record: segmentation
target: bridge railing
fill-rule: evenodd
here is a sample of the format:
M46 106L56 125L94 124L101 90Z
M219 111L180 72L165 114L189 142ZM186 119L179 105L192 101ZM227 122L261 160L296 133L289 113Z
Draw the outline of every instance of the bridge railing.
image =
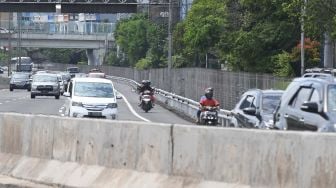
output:
M157 100L166 105L170 108L189 117L189 118L196 119L196 113L199 108L199 102L177 95L173 93L168 92L161 89L155 88L156 98ZM230 125L231 116L231 112L230 110L220 109L219 114L218 112L219 124L218 126L227 127L231 126ZM134 90L140 85L139 83L131 79L121 77L113 76L108 76L106 77L113 80L120 81L126 83L131 86Z
M10 21L5 21L1 20L0 27L7 29L10 33L17 33L21 31L23 33L31 33L54 34L65 34L63 35L70 34L89 35L110 34L115 31L115 23L111 23L89 22L74 21L60 22L42 22L26 21L22 21L20 27L18 22Z

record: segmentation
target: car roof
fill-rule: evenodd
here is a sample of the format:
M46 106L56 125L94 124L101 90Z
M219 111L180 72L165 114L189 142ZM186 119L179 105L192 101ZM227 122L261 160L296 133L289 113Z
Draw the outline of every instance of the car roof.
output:
M84 77L83 77L80 77L76 78L71 79L75 82L90 82L105 83L111 83L112 85L112 81L107 79L101 78Z
M309 82L318 82L324 84L335 84L335 82L336 84L335 79L326 79L315 77L317 78L311 77L301 77L293 79L292 83L293 82L299 82L297 83Z
M57 77L57 75L52 73L38 73L34 75L38 75L47 76L52 76Z
M334 76L328 73L318 73L315 72L311 73L306 73L303 75L301 76L305 78L311 77L310 78L324 79L325 80L334 81L335 77L334 79Z
M269 94L278 93L282 93L280 94L284 93L284 90L270 89L263 89L265 90L259 89L250 89L247 91L245 92L251 92L255 91L256 92L260 92L264 94Z

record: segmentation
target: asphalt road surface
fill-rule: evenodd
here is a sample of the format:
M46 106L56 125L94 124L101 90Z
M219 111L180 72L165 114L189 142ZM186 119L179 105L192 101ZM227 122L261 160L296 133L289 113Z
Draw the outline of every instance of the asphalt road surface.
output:
M34 99L30 99L30 93L26 90L15 90L11 92L7 89L2 89L0 92L0 112L11 112L27 114L38 114L49 115L64 116L64 104L67 99L66 97L61 96L59 100L56 100L55 97L38 96ZM138 96L129 86L117 83L114 83L116 89L125 97L122 99L118 99L118 120L143 121L164 123L181 124L193 124L187 121L168 110L158 105L157 105L150 111L146 113L138 106L139 102Z

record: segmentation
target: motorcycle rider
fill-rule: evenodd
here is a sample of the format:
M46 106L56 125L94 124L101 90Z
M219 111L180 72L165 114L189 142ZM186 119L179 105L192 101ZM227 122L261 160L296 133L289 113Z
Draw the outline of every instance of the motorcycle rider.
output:
M141 105L141 97L146 90L150 91L151 99L153 103L152 103L154 107L154 88L153 88L150 86L151 84L152 83L148 80L142 80L141 85L139 85L137 89L140 95L139 98L140 103L139 106Z
M210 87L205 90L205 95L201 97L199 109L197 112L197 123L200 123L200 116L202 111L204 111L206 106L217 107L219 110L219 105L220 105L218 101L215 99L213 99L213 88Z

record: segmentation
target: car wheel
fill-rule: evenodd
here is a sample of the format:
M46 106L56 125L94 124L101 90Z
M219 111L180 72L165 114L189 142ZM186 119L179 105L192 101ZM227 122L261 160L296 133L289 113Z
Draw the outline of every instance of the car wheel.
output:
M60 95L56 95L55 98L55 99L59 99L60 97Z
M230 127L232 127L239 128L238 121L235 119L237 118L231 117L230 124L229 123Z
M32 90L29 88L26 90L29 92Z
M13 91L13 88L10 88L10 91Z
M31 99L34 99L35 97L35 95L31 94Z

